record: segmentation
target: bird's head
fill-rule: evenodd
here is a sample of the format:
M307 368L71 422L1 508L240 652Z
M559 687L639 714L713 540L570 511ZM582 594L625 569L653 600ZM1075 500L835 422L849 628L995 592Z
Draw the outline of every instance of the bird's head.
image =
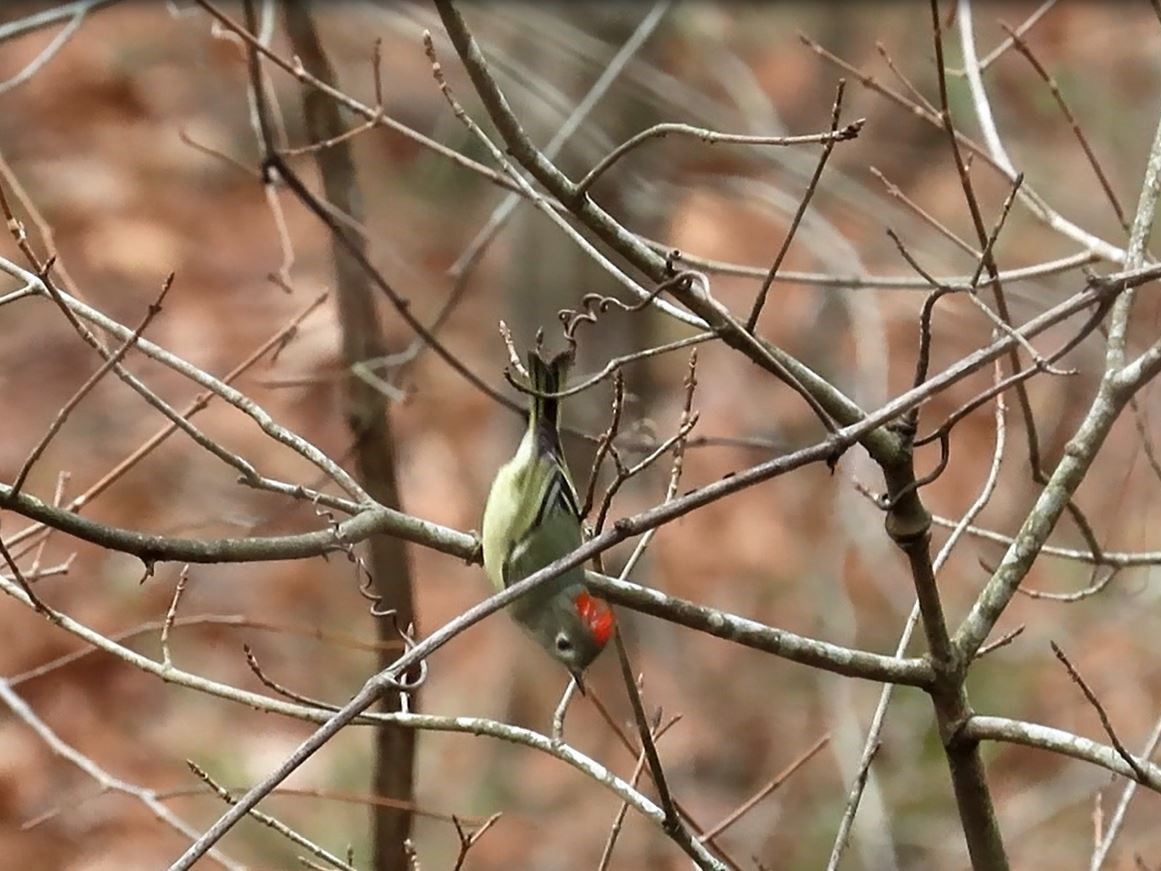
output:
M539 617L526 623L534 637L553 657L567 668L583 691L582 674L604 648L614 631L614 617L611 609L606 602L593 596L582 587L579 591L564 591L554 596L548 608L538 609Z

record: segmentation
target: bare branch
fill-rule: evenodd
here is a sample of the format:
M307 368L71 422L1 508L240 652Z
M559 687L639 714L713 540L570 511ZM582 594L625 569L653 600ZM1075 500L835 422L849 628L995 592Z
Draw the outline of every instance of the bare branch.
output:
M109 774L92 760L61 739L27 704L11 687L7 680L0 679L0 699L8 706L15 716L32 729L56 755L71 763L96 782L103 791L114 791L130 796L142 804L159 820L190 840L199 836L196 829L176 815L162 803L155 792L124 781ZM228 858L215 848L208 855L229 871L243 871L244 866Z
M631 60L655 31L671 7L673 0L657 0L618 51L608 62L595 82L545 146L544 151L549 160L555 158L584 122L596 105L600 102ZM513 192L506 196L494 210L485 224L447 271L458 282L462 281L480 259L490 244L503 228L512 213L523 198L521 193Z
M814 640L703 606L630 582L589 572L585 581L596 593L616 604L730 641L780 656L793 661L849 676L922 687L929 685L932 677L929 665L922 659L906 659L869 653Z
M609 153L585 175L577 185L577 194L585 194L599 178L628 153L652 138L664 138L672 134L687 136L712 144L722 143L783 146L813 143L823 143L827 145L856 138L867 120L860 118L839 128L835 127L824 133L783 136L767 136L725 133L705 128L674 122L659 123L631 137Z
M168 422L84 492L70 500L64 508L71 513L77 512L105 492L118 479L132 469L178 429L177 423ZM222 378L223 383L232 384L267 355L276 356L294 336L302 322L327 299L324 294L317 297L305 307L286 325L271 336ZM206 408L212 400L214 393L207 391L200 394L179 413L182 418L190 418ZM36 523L6 540L10 547L31 537L45 532L45 525Z
M74 4L76 9L67 25L59 31L45 48L19 72L7 80L0 83L0 95L12 90L28 81L50 63L76 33L82 24L87 13L96 4L92 1L87 3Z
M1019 199L1038 219L1051 229L1081 244L1089 252L1118 264L1127 263L1125 250L1085 230L1050 207L1044 199L1030 187L1026 185L1021 188ZM931 125L942 128L943 124L940 118L906 96L879 82L874 77L841 59L801 32L799 39L821 58L854 76L861 84L900 106ZM954 134L959 143L1001 173L1011 182L1016 174L1006 167L984 147L965 136L958 130Z
M1128 289L1114 301L1109 331L1105 376L1085 418L1068 444L1061 459L1013 543L956 633L956 644L961 656L970 659L986 638L1017 589L1098 453L1121 410L1143 379L1153 374L1148 367L1140 368L1135 364L1124 368L1124 345L1133 295ZM1130 239L1128 262L1131 268L1138 268L1144 261L1145 245L1151 228L1161 186L1161 128L1159 124L1148 160L1141 194Z
M1130 779L1135 779L1137 775L1115 748L1052 727L994 716L972 716L963 726L961 737L965 740L981 741L986 740L1003 741L1046 750L1093 764ZM1142 785L1161 794L1161 766L1151 763L1147 759L1134 757L1135 764L1144 774Z
M104 362L65 403L58 412L45 434L30 453L21 467L12 486L14 492L20 491L32 467L64 424L71 413L80 402L109 371L118 365L125 355L138 341L151 321L160 313L162 304L173 282L174 274L170 273L164 282L160 294L155 302L151 304L138 326L113 354L107 357Z

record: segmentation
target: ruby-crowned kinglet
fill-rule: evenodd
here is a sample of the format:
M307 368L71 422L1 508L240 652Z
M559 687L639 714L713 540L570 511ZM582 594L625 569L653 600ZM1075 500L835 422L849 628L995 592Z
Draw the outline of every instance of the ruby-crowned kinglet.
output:
M497 589L504 589L579 547L583 539L577 498L559 439L559 399L542 395L560 392L572 355L566 350L546 362L536 348L528 352L528 369L532 391L527 429L514 457L498 471L487 500L481 529L485 572ZM581 674L604 647L613 630L613 614L607 603L592 596L584 585L584 566L577 566L554 578L511 604L511 616L572 673L578 687L583 688Z

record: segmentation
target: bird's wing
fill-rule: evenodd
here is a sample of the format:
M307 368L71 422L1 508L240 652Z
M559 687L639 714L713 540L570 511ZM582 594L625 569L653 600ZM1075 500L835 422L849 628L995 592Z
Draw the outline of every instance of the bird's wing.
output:
M576 495L570 482L559 466L542 466L546 473L536 476L541 480L528 482L531 498L525 504L536 506L536 512L522 529L514 530L516 534L504 564L503 579L506 586L518 581L580 546L581 540L581 529Z

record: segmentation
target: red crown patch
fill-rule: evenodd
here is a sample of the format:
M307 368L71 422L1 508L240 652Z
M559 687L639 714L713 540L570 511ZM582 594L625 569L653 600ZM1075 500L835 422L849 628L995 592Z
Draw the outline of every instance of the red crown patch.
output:
M574 603L578 614L599 645L603 647L611 636L614 625L613 612L606 602L594 597L585 590L576 596Z

